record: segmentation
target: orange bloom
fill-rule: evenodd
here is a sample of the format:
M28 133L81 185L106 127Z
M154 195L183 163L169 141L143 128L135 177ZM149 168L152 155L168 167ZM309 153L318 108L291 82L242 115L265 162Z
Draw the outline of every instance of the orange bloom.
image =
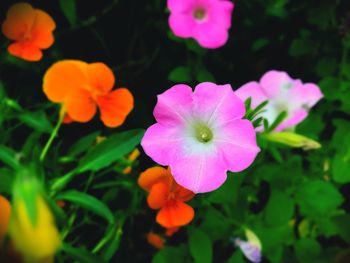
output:
M139 157L140 153L140 152L136 147L129 155L127 158L127 161L133 162ZM128 166L121 172L124 174L130 174L132 171L132 165Z
M7 232L10 219L11 210L11 206L8 200L2 196L0 194L0 251L2 246L4 238Z
M52 33L56 26L54 21L51 16L42 10L33 8L29 3L17 3L9 8L6 19L2 25L2 32L7 38L15 42L8 46L8 51L11 55L16 56L29 61L39 61L42 57L42 49L47 49L53 44L54 38Z
M133 108L133 97L129 90L125 88L119 88L112 91L115 82L115 78L112 70L103 63L88 63L76 60L62 60L52 65L47 71L44 76L43 85L43 90L50 101L63 104L64 109L72 120L79 122L87 122L91 120L96 113L98 107L100 111L102 122L109 127L116 127L121 125Z
M178 232L180 228L179 227L176 227L172 228L166 228L165 234L167 237L171 237L172 236L177 232Z
M177 184L174 180L170 172L170 169L166 169L161 167L154 167L148 169L141 174L138 180L140 187L149 192L147 200L149 206L153 209L160 209L157 215L156 220L159 224L166 228L173 228L186 225L194 218L194 208L184 203L193 198L194 194L193 192Z
M147 235L147 239L148 243L152 245L154 247L158 249L160 249L164 248L165 244L165 239L159 235L153 232L149 232Z

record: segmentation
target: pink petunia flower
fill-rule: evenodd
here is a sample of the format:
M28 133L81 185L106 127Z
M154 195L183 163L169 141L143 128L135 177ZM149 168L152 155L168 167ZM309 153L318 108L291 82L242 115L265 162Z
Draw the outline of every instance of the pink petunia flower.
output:
M194 92L189 86L181 84L174 86L159 96L154 112L157 123L148 128L141 143L144 150L153 160L161 165L169 165L175 180L178 184L196 193L213 191L223 184L226 179L226 171L240 172L251 165L260 149L257 147L255 131L250 121L241 119L245 113L244 103L235 95L230 85L217 85L209 82L197 85Z
M234 93L244 101L250 97L251 97L251 106L254 108L263 102L267 100L269 101L262 115L260 115L266 119L270 125L275 121L279 114L284 111L288 114L284 121L275 128L275 131L281 131L287 128L293 127L304 120L307 117L309 109L315 105L323 96L318 86L312 83L302 83L302 81L298 79L292 79L286 72L271 70L263 75L259 83L254 81L247 83L241 87ZM259 126L259 131L263 130Z
M227 0L168 0L167 4L170 11L169 24L171 29L176 36L184 38L195 38L201 46L205 48L217 48L222 46L228 41L228 31L231 26L231 18L234 5L231 1Z

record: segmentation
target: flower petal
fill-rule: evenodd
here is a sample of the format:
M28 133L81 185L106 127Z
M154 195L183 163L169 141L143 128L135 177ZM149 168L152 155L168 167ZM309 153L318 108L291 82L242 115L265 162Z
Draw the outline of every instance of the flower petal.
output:
M256 107L263 102L269 99L267 97L258 82L253 81L248 83L245 84L235 91L235 93L241 100L245 102L250 96L251 98L251 107L254 108Z
M182 12L188 12L196 1L194 0L168 0L167 2L167 6L170 11L173 12L177 13Z
M156 220L159 224L166 228L171 228L186 225L191 222L194 216L194 209L190 206L180 201L175 201L171 204L167 205L160 210L157 215Z
M74 89L69 91L65 97L64 104L64 106L66 110L69 115L74 121L81 122L87 122L91 120L95 114L96 112L96 104L89 92L83 89Z
M91 91L101 95L106 95L113 87L115 82L115 78L113 72L108 66L103 63L97 62L98 63L94 63L88 64L87 70L91 88L92 89Z
M167 200L168 200L169 194L170 189L168 184L163 182L160 182L156 183L152 186L149 194L147 198L147 201L150 208L154 209L158 209L164 206Z
M23 59L29 61L39 61L42 57L42 52L40 49L33 45L26 43L15 42L15 43L10 44L8 47L8 51L11 55L22 58Z
M1 213L0 222L0 249L2 246L2 244L5 236L8 230L8 227L10 219L11 210L11 206L8 200L2 196L0 194L0 215Z
M161 165L168 165L172 159L176 159L176 156L180 155L180 149L182 149L182 143L184 140L183 129L180 127L176 127L170 128L157 123L147 129L141 142L141 145L146 154L150 157L157 163Z
M281 71L271 70L264 74L260 80L260 84L265 94L269 97L274 98L278 98L281 94L284 88L292 87L292 86L294 82L289 75L285 72Z
M132 110L134 106L134 100L133 96L129 90L125 88L120 88L111 92L105 96L98 97L97 101L101 114L101 119L104 124L108 127L114 128L119 126L123 124L125 120L128 115Z
M291 116L288 116L281 124L276 127L274 131L281 131L285 129L293 127L301 122L307 117L308 113L308 112L303 109L301 109L291 113Z
M209 192L214 190L221 186L227 178L226 171L227 171L226 164L219 154L218 156L214 151L213 153L201 154L194 154L190 156L184 156L180 158L170 165L175 181L180 185L190 190L195 193L200 193Z
M195 194L191 191L179 185L177 185L177 188L175 192L177 197L178 197L179 200L185 202L191 200L194 196Z
M290 104L291 102L293 108L299 108L301 107L307 110L312 107L322 98L323 98L323 95L320 89L316 84L310 83L305 83L307 84L295 86L294 88L290 90Z
M84 88L88 85L88 81L87 77L86 72L87 63L81 61L75 60L62 60L52 65L46 72L44 76L43 83L43 89L48 99L54 102L63 102L65 97L68 92L74 89L80 88Z
M158 123L167 126L174 126L187 121L187 119L191 113L192 107L192 91L191 87L183 84L179 84L174 86L163 93L157 96L158 100L153 113Z
M22 38L25 34L29 32L34 22L35 16L35 12L31 5L27 3L18 3L11 6L7 13L6 21L2 25L2 31L6 37L12 40L18 40Z
M197 25L193 30L193 38L197 40L200 45L205 48L208 48L213 49L218 48L222 46L227 42L228 38L228 30L222 26L213 22L214 21L207 21L209 22L204 22Z
M220 125L243 117L245 113L245 108L244 104L240 98L235 94L229 84L223 85L217 85L213 83L205 82L196 86L193 97L194 103L194 115L202 120L206 120L208 124L209 123L214 123Z
M235 172L239 172L245 169L251 165L255 159L257 154L260 150L256 142L256 134L253 126L250 121L246 120L235 120L224 127L223 126L219 136L215 139L215 143L221 152L226 163L226 167L231 171Z
M166 168L156 166L148 169L141 173L138 179L138 183L141 188L142 188L146 191L150 191L153 185L158 182L163 181L169 180L169 173Z
M31 30L31 42L41 49L45 49L49 47L53 44L54 40L54 38L52 32L55 28L56 26L54 21L50 15L43 11L38 9L35 9L35 18L33 26Z
M186 38L192 37L193 29L196 25L194 18L187 14L178 13L180 14L174 13L176 14L171 14L169 17L169 25L171 29L175 36L179 37Z
M226 29L228 29L231 27L231 23L232 13L234 8L234 4L230 1L229 1L223 0L225 1L218 1L217 3L213 4L210 10L210 17L212 17L213 21L221 26Z

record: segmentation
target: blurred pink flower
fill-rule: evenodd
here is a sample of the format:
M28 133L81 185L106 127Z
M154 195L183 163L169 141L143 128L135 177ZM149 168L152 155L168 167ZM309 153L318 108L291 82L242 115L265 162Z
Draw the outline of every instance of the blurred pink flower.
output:
M228 39L228 30L231 26L231 18L234 5L231 1L227 0L168 0L167 4L170 11L169 24L174 34L179 37L186 38L195 38L201 46L205 48L218 48L224 45Z
M144 150L153 160L161 165L169 165L176 182L182 186L196 193L213 191L223 184L226 179L226 171L240 172L251 165L260 149L257 147L255 131L250 121L241 119L245 113L244 103L235 95L230 85L217 85L213 83L201 83L192 91L191 87L182 84L176 85L158 96L158 101L154 113L157 123L148 128L141 143Z
M283 122L276 127L275 131L279 131L293 127L304 120L307 117L309 109L315 105L323 96L318 86L312 83L302 83L302 81L298 79L292 79L286 72L271 70L263 75L259 83L254 81L248 83L239 88L235 93L240 98L244 101L250 97L251 97L251 107L254 108L264 101L268 100L270 102L264 107L265 111L261 116L265 118L270 125L275 121L277 117L281 112L286 111L287 116Z

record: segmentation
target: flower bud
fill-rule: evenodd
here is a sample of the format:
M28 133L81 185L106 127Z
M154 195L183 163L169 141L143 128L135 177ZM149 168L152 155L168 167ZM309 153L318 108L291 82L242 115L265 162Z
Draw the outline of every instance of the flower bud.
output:
M317 149L321 148L321 144L316 141L302 135L297 134L292 132L271 132L273 133L268 133L263 136L267 139L267 140L284 144L294 148L301 148L304 150L308 150Z

